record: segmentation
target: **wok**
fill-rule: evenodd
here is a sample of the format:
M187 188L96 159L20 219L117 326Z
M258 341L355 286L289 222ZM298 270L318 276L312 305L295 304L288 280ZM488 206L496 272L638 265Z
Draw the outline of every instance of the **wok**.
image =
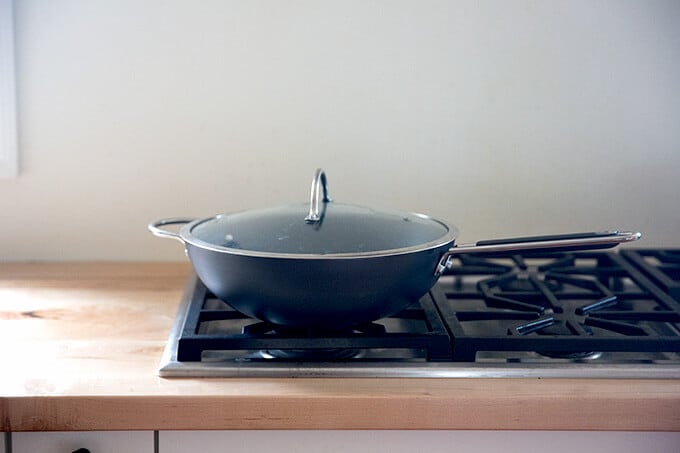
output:
M577 250L614 247L620 243L639 239L640 233L609 231L490 240L464 245L455 244L458 231L455 226L422 214L372 208L334 202L328 196L327 179L323 169L318 169L313 177L309 203L225 214L203 219L165 218L148 225L152 234L181 241L198 276L210 291L237 310L249 316L280 325L328 329L339 329L393 315L427 292L451 263L452 256L466 253L503 255L520 252ZM176 232L162 228L173 224L183 226Z

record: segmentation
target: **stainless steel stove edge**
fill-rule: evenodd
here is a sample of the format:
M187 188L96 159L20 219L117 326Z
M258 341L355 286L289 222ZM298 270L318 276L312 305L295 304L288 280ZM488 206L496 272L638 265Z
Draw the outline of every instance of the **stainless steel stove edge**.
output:
M560 364L534 364L530 366L515 363L501 364L454 363L446 362L402 363L395 365L380 363L289 363L235 362L227 364L221 363L187 362L167 361L162 363L159 372L160 377L204 377L208 378L227 377L312 378L534 378L538 379L557 378L582 379L680 379L680 364L580 364L576 363Z

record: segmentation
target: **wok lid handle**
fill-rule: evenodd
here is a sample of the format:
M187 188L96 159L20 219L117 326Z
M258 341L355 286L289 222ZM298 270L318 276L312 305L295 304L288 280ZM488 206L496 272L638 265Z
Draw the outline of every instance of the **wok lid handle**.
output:
M321 207L321 202L326 203L332 201L328 195L327 178L323 169L319 168L316 171L312 180L310 195L310 209L308 214L305 218L305 222L310 223L317 223L321 222L323 215L323 210ZM323 198L320 196L323 191Z

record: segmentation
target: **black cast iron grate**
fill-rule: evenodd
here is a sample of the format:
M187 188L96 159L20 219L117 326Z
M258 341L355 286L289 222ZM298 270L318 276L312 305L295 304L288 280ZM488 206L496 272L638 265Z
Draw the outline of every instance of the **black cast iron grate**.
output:
M634 249L630 250L622 250L621 255L639 267L652 281L677 300L680 300L680 249Z
M428 361L451 361L451 341L429 294L394 316L341 331L322 331L284 327L252 319L238 312L209 292L200 280L196 279L195 287L191 293L184 324L178 342L177 361L194 361L205 360L206 356L223 357L223 351L243 351L246 360L366 360L378 356L385 360L394 360L405 356L411 359L421 358Z
M483 258L467 257L455 265L433 290L438 307L453 337L454 361L474 362L481 351L506 351L511 358L513 351L532 351L546 357L580 359L599 357L604 353L639 353L680 352L680 304L657 287L618 254L597 252L519 255L506 258Z

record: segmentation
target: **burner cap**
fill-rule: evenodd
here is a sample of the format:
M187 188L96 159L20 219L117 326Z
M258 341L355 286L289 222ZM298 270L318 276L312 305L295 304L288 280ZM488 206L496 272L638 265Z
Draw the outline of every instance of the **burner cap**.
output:
M322 349L284 349L264 350L260 351L260 355L265 359L303 360L308 361L320 361L335 360L350 359L358 357L360 353L360 349L346 348L324 348Z
M602 352L583 352L561 351L537 351L538 354L548 357L553 358L559 358L575 360L596 360L602 356Z

